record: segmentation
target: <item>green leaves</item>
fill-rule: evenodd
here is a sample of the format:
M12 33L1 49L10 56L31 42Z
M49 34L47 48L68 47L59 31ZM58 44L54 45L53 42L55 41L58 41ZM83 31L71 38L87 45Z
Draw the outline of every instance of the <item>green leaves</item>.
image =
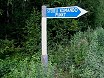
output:
M93 35L91 42L89 46L89 51L88 49L87 56L85 62L86 66L92 70L90 71L94 72L90 74L89 76L91 76L93 78L99 77L100 78L104 77L104 73L103 75L104 71L103 72L104 68L103 70L104 67L104 60L103 62L104 57L102 56L104 56L103 49L104 51L103 45L98 44L101 43L103 43L101 37L100 39L99 35L103 37L103 35L104 33L103 33L104 29L100 28L97 28L97 30L93 32L92 37ZM103 34L100 33L102 32ZM89 75L85 75L87 76ZM94 76L93 74L94 73Z
M32 54L37 52L38 50L39 52L40 46L41 40L40 42L41 34L40 36L41 30L40 32L41 29L39 24L37 23L40 23L40 14L39 16L40 13L35 11L35 9L32 15L31 13L31 17L27 20L26 24L27 22L27 24L24 30L26 31L24 32L28 34L27 35L25 38L26 38L26 43L25 41L24 46L25 48L27 53Z
M11 54L14 50L15 49L13 43L13 41L5 40L0 40L0 59L2 59L7 58L5 57L10 55L11 55Z

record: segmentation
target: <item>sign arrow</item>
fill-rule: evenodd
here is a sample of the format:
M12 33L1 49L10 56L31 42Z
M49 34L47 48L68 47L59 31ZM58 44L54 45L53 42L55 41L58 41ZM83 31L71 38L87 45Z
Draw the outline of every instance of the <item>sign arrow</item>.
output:
M46 17L49 18L77 18L88 12L88 11L85 10L77 6L72 6L70 7L62 7L50 8L46 8Z

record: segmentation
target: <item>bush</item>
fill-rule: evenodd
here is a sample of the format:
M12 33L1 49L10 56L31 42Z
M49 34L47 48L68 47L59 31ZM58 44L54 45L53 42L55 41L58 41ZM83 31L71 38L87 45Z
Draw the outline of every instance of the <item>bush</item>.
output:
M10 72L9 63L0 59L0 77L2 77L6 74Z
M61 69L63 71L60 71L61 73L64 72L63 76L64 74L65 75L64 77L68 78L66 76L66 74L69 78L98 78L96 77L103 78L104 76L104 68L103 70L104 66L104 44L103 46L104 42L104 29L102 28L96 28L96 30L92 30L90 29L86 31L88 32L79 32L74 35L71 39L70 44L65 46L66 45L57 45L55 49L54 47L53 50L49 50L50 60L53 62L51 63L55 63L59 71ZM68 74L67 74L64 73L69 72Z
M15 52L14 42L12 41L10 41L6 39L7 40L0 40L0 59L4 59L4 58L8 57Z
M8 73L3 76L3 78L54 78L54 67L50 64L52 63L49 63L48 68L45 69L41 64L42 63L39 63L35 62L34 57L34 56L30 59L31 58L26 58L22 60L18 61L19 60L13 60L15 61L13 66L11 67L10 68L11 72Z
M32 13L31 16L26 22L27 25L25 26L24 30L27 35L26 37L25 35L26 41L25 43L24 41L24 47L26 52L25 53L33 55L31 54L33 54L37 52L38 51L39 51L41 43L41 39L40 41L41 37L40 33L41 33L40 29L41 29L39 24L37 23L40 23L40 15L38 11L37 13L34 9L33 15Z
M104 29L102 28L97 28L97 30L95 30L92 34L92 39L89 45L89 48L87 52L87 57L85 59L85 67L84 74L81 76L88 78L98 78L96 77L100 78L103 78L104 76L104 51L103 53L104 49L104 46L102 45L104 42L103 43L104 34L103 36L104 32Z

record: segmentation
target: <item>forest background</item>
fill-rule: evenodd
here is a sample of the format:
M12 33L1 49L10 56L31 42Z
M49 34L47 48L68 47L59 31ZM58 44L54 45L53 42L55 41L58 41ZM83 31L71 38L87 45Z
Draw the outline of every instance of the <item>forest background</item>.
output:
M0 0L0 77L3 78L104 78L104 26L104 0ZM76 19L48 19L47 25L48 43L48 48L49 62L47 74L44 71L41 65L41 6L45 4L48 7L59 7L74 6L78 6L88 11L88 13Z

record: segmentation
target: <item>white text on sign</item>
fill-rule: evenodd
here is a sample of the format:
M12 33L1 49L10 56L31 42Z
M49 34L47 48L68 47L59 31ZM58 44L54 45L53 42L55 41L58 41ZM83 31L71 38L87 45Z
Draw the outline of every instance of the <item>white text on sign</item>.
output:
M67 14L65 13L55 13L55 16L58 17L63 17Z
M64 17L66 14L66 12L77 12L78 10L78 8L74 7L72 8L62 8L58 9L57 7L57 9L51 8L46 11L49 13L55 13L55 17Z
M77 12L79 10L76 8L62 8L61 7L60 12Z
M47 13L60 13L65 12L63 13L68 12L77 12L78 10L78 8L74 7L72 8L62 8L58 9L57 7L57 9L51 8L47 10Z

